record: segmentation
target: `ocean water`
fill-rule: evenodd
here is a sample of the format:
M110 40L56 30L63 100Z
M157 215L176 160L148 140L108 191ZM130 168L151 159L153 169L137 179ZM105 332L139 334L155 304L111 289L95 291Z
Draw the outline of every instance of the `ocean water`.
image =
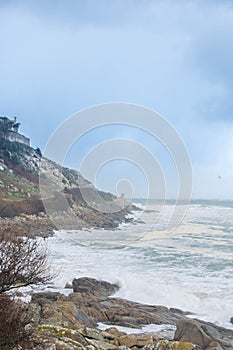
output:
M232 295L233 281L233 202L213 201L197 201L191 203L187 209L185 217L175 230L171 231L166 230L168 218L174 208L174 202L166 203L161 214L159 204L155 202L148 203L147 210L134 213L134 220L128 224L123 224L116 230L106 230L56 231L55 235L47 240L53 268L58 272L58 276L54 281L54 288L64 292L64 285L76 277L87 276L119 283L121 287L116 296L140 302L178 308L192 312L195 317L216 323L228 328L233 328L229 321L233 314L233 299Z

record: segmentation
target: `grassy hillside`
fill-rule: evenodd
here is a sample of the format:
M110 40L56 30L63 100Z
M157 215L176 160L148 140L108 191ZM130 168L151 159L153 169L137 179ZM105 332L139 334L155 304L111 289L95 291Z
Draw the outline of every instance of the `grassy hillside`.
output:
M56 228L53 222L48 225L48 217L41 196L41 189L50 208L56 216L62 218L62 225L67 228L97 227L112 228L118 226L119 222L126 220L125 215L131 208L129 207L122 209L121 205L112 194L97 190L89 181L85 180L79 172L71 169L65 168L49 160L42 157L41 151L19 143L5 140L2 143L0 135L0 230L7 230L14 225L14 228L18 227L22 230L30 223L30 228L36 229L40 230L40 223L44 229L46 224L50 230ZM70 221L63 203L60 199L64 195L70 207L77 219L74 223ZM25 221L25 214L27 218Z

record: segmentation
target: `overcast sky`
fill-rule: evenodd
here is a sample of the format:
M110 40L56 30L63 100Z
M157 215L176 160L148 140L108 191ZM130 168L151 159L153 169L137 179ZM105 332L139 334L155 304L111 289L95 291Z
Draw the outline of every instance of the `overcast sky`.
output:
M78 111L96 104L121 101L139 104L157 111L171 123L183 139L191 159L193 170L193 197L198 198L233 198L233 1L221 0L172 0L168 1L132 0L66 0L10 0L6 1L0 0L0 114L12 117L16 115L22 124L21 131L32 139L32 146L38 146L43 150L50 136L59 124ZM138 130L108 128L105 130L97 131L79 143L67 159L67 164L78 168L86 152L97 143L118 135L147 144L151 144L149 136L139 135ZM99 188L114 191L114 183L122 178L134 177L135 197L145 195L143 174L121 162L114 161L102 170L98 179ZM158 145L151 150L161 162L164 172L171 174L169 160ZM173 180L168 177L168 197L174 196Z

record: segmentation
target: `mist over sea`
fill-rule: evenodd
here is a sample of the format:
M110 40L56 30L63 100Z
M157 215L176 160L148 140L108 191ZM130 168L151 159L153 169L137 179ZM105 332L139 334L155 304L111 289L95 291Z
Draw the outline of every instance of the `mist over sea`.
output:
M131 223L123 224L116 230L109 230L57 231L54 237L48 238L48 246L54 268L60 272L54 283L56 288L64 292L64 285L75 277L88 276L113 282L120 282L121 288L115 295L140 302L178 308L193 312L194 316L206 320L231 328L230 319L233 315L233 300L232 296L233 278L233 201L203 201L193 201L187 209L186 214L181 224L174 230L169 233L166 229L167 218L175 207L173 202L166 202L158 222L158 215L160 208L160 204L152 201L148 203L146 212L134 212L134 219Z

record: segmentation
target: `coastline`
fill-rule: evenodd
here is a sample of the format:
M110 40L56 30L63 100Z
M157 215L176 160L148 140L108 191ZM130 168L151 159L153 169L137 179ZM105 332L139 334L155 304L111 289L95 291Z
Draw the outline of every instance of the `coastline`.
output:
M7 233L13 233L22 236L26 236L34 238L37 237L42 237L46 238L51 236L54 234L54 230L62 229L67 230L80 230L94 228L102 228L106 230L118 228L120 224L132 222L133 216L128 217L136 207L134 205L130 205L122 210L112 213L97 213L91 207L85 209L85 214L75 211L76 217L75 222L72 221L65 211L56 213L56 218L58 218L60 227L58 228L48 215L44 212L39 212L31 215L22 213L22 214L11 217L0 217L0 234Z
M51 335L54 343L59 338L59 332L79 334L80 347L68 349L89 349L89 345L93 345L95 349L107 350L114 349L135 350L139 349L176 350L190 350L194 349L205 350L230 350L233 346L233 330L229 330L211 323L195 319L190 319L190 313L181 310L158 305L150 305L133 302L125 299L114 297L114 293L121 288L117 285L91 278L84 277L82 278L74 279L68 296L56 292L34 293L30 304L37 315L39 334L43 341L48 343L47 350L51 344ZM143 329L144 325L157 325L148 332ZM165 326L166 330L162 331L162 326ZM68 342L67 337L63 345Z
M79 334L80 326L88 330L89 337L84 336L84 343L80 349L89 349L88 340L94 340L95 349L102 349L98 339L93 339L89 336L94 328L98 335L105 343L111 344L108 339L104 338L105 331L114 327L128 327L112 332L117 332L113 339L118 348L123 345L126 349L165 349L178 349L182 350L199 349L212 350L233 349L232 336L233 330L224 328L219 326L214 323L193 319L195 316L185 312L184 309L169 308L161 305L155 310L155 306L132 301L119 297L101 295L101 308L104 314L108 314L104 308L106 305L110 305L113 310L109 313L114 316L115 320L108 316L106 320L98 316L99 301L93 299L93 288L89 291L82 292L82 296L77 296L64 295L58 292L47 292L39 293L41 300L36 307L43 308L45 304L50 316L47 318L48 314L39 324L39 332L41 337L47 341L53 337L53 342L61 341L57 334L62 330L69 333L71 329ZM4 218L0 219L1 228L10 228L14 231L18 231L22 235L29 235L32 237L48 237L53 236L54 227L46 214L42 213L38 215L23 215L12 218ZM80 325L76 318L76 326L70 327L70 323L64 323L64 315L69 315L69 318L78 316L73 313L76 308L84 316L85 322ZM211 340L208 345L198 346L190 333L190 328L194 328L204 339ZM83 236L84 240L88 239L90 232L91 225L87 225L82 221L78 229ZM152 329L148 332L145 328L140 329L144 324L162 326L168 330L158 330ZM97 222L98 231L95 229L91 232L96 235L97 231L108 234L115 231L101 230L100 222ZM189 338L176 338L175 335L177 327L184 336ZM129 323L122 314L122 310L126 313L132 323ZM94 325L86 316L91 311L91 320L95 320ZM131 214L129 219L126 213L124 219L130 223L132 219ZM151 308L153 316L147 319L149 313L148 308ZM103 350L110 349L114 349L109 345L105 344ZM62 322L54 323L54 317L63 320ZM32 296L32 305L37 297L35 292ZM84 311L82 304L90 305ZM64 228L67 228L67 223L64 216ZM51 344L42 349L50 349ZM121 344L119 338L125 337ZM107 328L99 331L99 327ZM131 335L125 334L126 329ZM115 229L115 221L113 229L110 225L111 230ZM67 289L67 291L70 295L71 290ZM134 335L136 330L139 335ZM213 332L210 337L209 331ZM67 232L66 236L72 233ZM128 316L133 312L132 317ZM147 215L152 215L149 211ZM134 229L139 229L135 225ZM121 234L125 234L124 229ZM178 321L183 321L180 325ZM55 311L52 307L56 307ZM139 346L136 344L144 344ZM52 240L56 237L51 237ZM126 346L130 344L133 346ZM56 316L52 313L55 312Z

